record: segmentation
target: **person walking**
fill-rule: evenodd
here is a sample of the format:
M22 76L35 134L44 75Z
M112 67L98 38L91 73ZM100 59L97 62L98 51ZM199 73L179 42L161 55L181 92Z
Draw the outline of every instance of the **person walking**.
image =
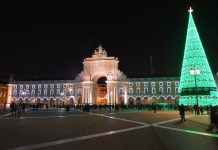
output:
M186 121L185 116L185 107L182 103L179 108L179 110L181 118L181 122Z
M210 124L207 130L208 131L212 131L213 130L215 126L214 119L215 107L211 106L209 107L210 111Z
M215 107L214 114L213 118L214 116L214 123L217 130L216 133L218 133L218 105L216 105Z

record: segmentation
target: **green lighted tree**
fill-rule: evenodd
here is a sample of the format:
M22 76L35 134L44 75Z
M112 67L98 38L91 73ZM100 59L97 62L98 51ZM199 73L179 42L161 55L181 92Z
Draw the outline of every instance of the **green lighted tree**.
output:
M179 90L180 97L179 98L179 104L190 105L194 105L198 103L198 104L202 106L209 105L217 105L218 103L217 95L216 86L213 75L210 68L205 52L203 47L196 27L192 16L192 11L193 11L190 7L189 14L189 19L187 33L185 48L182 66L182 70L181 74Z

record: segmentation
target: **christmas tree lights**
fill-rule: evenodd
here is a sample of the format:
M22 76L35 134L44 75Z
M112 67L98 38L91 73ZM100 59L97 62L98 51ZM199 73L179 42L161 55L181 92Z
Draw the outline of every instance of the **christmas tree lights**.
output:
M179 90L180 97L179 98L179 104L190 105L196 105L197 103L202 106L209 105L218 105L218 97L216 89L216 86L213 75L210 68L205 52L202 44L194 21L192 15L193 10L190 7L189 14L189 19L186 40L185 49L182 66L182 67Z

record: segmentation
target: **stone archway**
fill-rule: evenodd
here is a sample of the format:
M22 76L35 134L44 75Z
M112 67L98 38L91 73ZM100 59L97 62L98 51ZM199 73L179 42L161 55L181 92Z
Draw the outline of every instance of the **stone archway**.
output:
M95 78L94 82L95 80L94 84L93 95L95 95L95 98L93 99L94 103L96 103L102 105L107 104L107 85L106 80L108 79L104 76L103 76L99 78L98 77L97 82Z
M79 97L78 100L78 105L81 105L82 103L82 97Z
M55 102L54 98L51 98L49 99L50 103L50 107L54 107L55 106Z
M145 104L150 104L149 97L144 97L143 102Z
M133 97L129 97L128 101L128 105L134 105L134 98Z
M71 105L71 106L75 104L74 99L71 97L69 100L69 105Z
M95 87L97 82L99 78L104 77L107 79L106 84L107 82L106 90L107 92L105 98L107 99L106 103L109 104L116 104L114 103L118 100L118 96L117 81L121 78L125 78L125 75L119 70L118 65L119 61L117 58L113 57L108 57L106 51L100 44L99 47L95 49L95 50L91 58L85 58L83 64L83 66L84 70L79 74L78 79L82 80L82 103L96 104L98 103L96 99L96 91Z
M119 98L119 100L118 104L124 105L125 101L124 103L124 97L123 96Z

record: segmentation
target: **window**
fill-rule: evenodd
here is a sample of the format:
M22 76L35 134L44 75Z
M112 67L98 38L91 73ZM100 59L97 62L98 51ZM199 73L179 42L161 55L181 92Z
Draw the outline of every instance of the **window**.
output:
M140 82L136 82L136 86L140 86Z
M178 94L178 87L176 87L175 90L175 94Z
M73 95L73 89L70 89L70 95Z
M60 84L57 84L57 88L60 88Z
M139 95L140 95L140 89L138 87L136 90L136 94Z
M167 86L171 86L171 82L167 82Z
M163 82L159 82L159 86L163 86Z
M167 94L171 94L171 88L169 86L167 89Z
M65 85L64 83L63 88L66 88L66 84Z
M50 88L54 88L54 84L52 84L51 83Z
M147 95L148 93L148 88L144 88L144 94Z
M70 84L70 88L73 88L73 84Z
M152 88L152 94L155 94L156 92L155 88L153 86Z
M41 96L41 90L38 90L38 96Z
M60 89L57 89L57 95L61 96L60 95Z
M13 96L17 96L17 90L14 90L13 92Z
M155 82L152 82L151 85L154 86L155 86Z
M163 87L160 87L159 90L159 94L163 94Z
M20 89L23 89L23 85L20 85Z
M179 82L175 82L175 86L179 86Z
M77 95L80 96L82 95L81 89L78 89Z
M26 94L25 92L26 96L29 96L29 90L26 90Z
M47 90L44 90L44 96L47 96Z
M32 89L35 89L35 85L32 85Z
M44 88L47 89L48 87L47 83L46 85L45 83Z
M21 89L19 92L19 96L22 96L23 92Z
M133 93L133 89L131 88L129 88L129 94L132 95Z
M131 83L129 83L129 87L132 87L134 85Z
M35 90L32 90L31 92L31 96L34 96L35 94Z
M148 82L144 82L144 86L148 86Z
M38 85L38 89L41 89L41 85Z
M54 94L54 90L52 88L50 91L50 96L53 96Z
M66 96L66 89L63 90L64 96Z
M121 87L119 90L119 95L123 95L123 89Z
M29 85L26 85L26 89L29 89Z
M14 89L17 89L17 85L14 85Z

